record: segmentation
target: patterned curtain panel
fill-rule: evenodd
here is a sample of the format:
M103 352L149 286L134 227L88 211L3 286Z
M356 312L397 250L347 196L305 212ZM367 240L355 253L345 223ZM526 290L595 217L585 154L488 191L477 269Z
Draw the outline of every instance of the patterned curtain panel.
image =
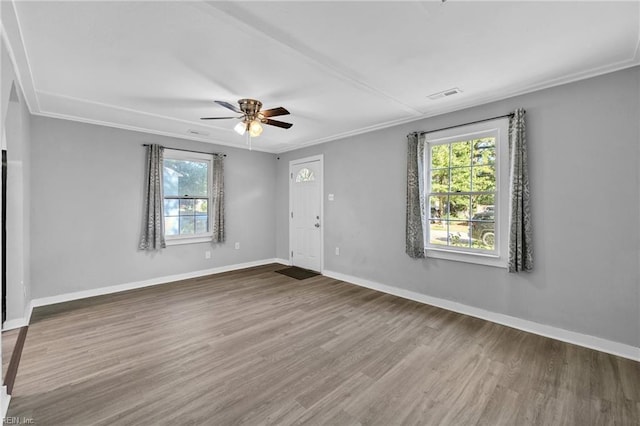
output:
M408 140L407 171L407 189L406 212L406 253L413 258L425 258L425 244L424 233L426 220L425 213L424 198L420 195L423 193L424 177L423 171L424 165L424 149L425 135L416 133L412 133L407 136Z
M225 240L224 205L224 172L223 155L219 154L214 154L213 158L213 186L212 190L213 198L213 242L224 242Z
M149 145L147 148L147 164L145 178L145 194L142 231L139 246L139 250L158 250L166 247L164 235L164 222L162 210L163 204L163 185L162 181L163 169L163 155L164 147L157 145Z
M508 266L509 272L531 271L533 266L532 239L532 227L530 213L530 199L527 150L525 128L525 109L518 109L511 118L509 124L510 185L510 204L509 257Z

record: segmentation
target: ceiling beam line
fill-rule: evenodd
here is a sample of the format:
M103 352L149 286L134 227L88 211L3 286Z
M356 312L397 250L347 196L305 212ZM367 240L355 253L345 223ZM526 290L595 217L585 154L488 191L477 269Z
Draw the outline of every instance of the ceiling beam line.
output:
M422 112L410 106L393 96L364 82L364 78L338 64L334 60L295 40L286 33L278 28L265 22L249 11L232 2L202 2L203 10L214 9L224 14L247 29L256 33L260 36L265 37L283 46L314 66L324 69L333 75L359 89L392 102L405 111L410 113L417 117L424 116Z

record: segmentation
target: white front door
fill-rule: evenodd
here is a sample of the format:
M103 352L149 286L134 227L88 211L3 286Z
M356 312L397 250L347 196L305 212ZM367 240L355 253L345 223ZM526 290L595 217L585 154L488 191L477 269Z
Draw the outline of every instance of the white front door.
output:
M290 225L290 248L292 265L320 272L321 268L322 238L322 162L320 157L309 161L301 160L290 162L290 194L291 198Z

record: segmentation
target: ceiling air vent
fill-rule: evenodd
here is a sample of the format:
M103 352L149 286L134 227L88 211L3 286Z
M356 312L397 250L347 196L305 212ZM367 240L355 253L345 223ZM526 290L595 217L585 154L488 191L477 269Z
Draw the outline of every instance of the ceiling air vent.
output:
M428 97L429 99L434 100L446 97L452 96L456 94L463 93L461 92L463 91L456 87L451 89L450 89L430 95Z
M201 136L209 136L209 133L207 132L196 130L190 129L189 128L187 132L190 134Z

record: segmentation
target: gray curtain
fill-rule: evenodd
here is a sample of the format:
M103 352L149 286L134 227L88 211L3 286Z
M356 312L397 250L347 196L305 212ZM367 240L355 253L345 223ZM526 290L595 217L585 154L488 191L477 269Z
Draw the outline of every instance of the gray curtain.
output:
M518 109L510 119L509 124L510 185L510 194L509 253L508 268L510 272L531 271L533 266L532 239L532 227L530 213L530 199L527 150L525 127L525 109Z
M407 136L408 140L407 171L406 228L406 253L413 258L425 258L425 228L426 224L425 207L425 200L422 196L424 187L424 175L423 171L424 163L424 150L425 134L412 133Z
M164 148L159 145L149 145L147 148L147 161L145 179L143 222L141 235L139 246L139 250L158 250L166 247L164 235L163 202L163 186L162 182L163 166L163 154Z
M213 159L213 186L212 190L213 200L213 221L212 228L213 234L212 241L217 243L225 241L224 207L224 173L223 154L214 154Z

